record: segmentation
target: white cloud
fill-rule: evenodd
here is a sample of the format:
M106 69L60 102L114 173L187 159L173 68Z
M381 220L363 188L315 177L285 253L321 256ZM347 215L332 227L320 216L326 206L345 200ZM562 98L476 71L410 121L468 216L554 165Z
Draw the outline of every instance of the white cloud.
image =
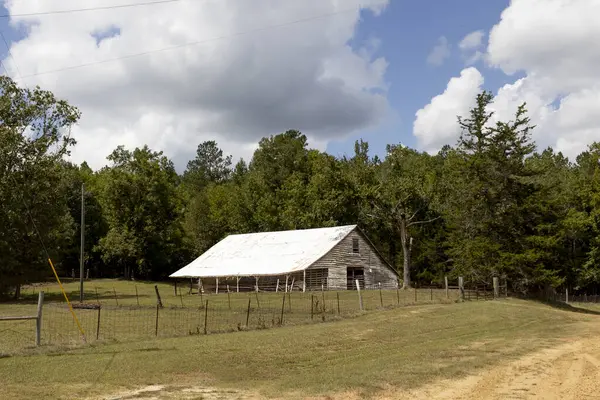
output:
M364 49L353 50L348 44L360 19L359 8L369 9L376 14L382 12L389 0L333 0L281 1L273 9L271 1L208 0L204 1L187 1L150 6L11 19L12 28L26 30L27 37L11 45L11 51L23 76L194 42L198 44L56 73L42 74L23 80L30 87L36 84L79 107L83 114L80 124L72 133L78 142L73 154L74 161L88 160L96 169L106 163L105 157L120 143L130 147L147 144L156 150L163 150L182 168L201 140L216 139L227 153L248 158L260 137L290 129L302 129L319 147L333 139L376 126L388 112L385 76L387 61L373 56L378 44L376 38L367 42ZM13 14L80 8L82 3L72 0L48 0L43 2L7 1L5 7ZM337 14L264 30L259 29L333 13ZM106 5L100 0L89 0L85 5L91 7ZM18 77L11 59L6 59L12 77ZM121 0L110 4L128 4L128 0Z
M479 30L470 33L463 38L463 39L459 44L459 48L463 51L474 50L478 49L482 46L485 33L483 30Z
M481 90L484 80L480 72L476 68L472 67L462 70L460 77L455 77L450 80L445 91L432 99L430 103L416 113L413 129L413 133L417 138L420 147L429 152L436 152L445 144L454 145L460 132L456 117L464 115L474 105L476 96Z
M446 59L450 57L451 52L450 49L450 45L446 37L443 36L438 39L438 43L434 47L430 53L427 58L427 63L434 66L440 66L444 63Z
M595 0L514 0L502 14L501 21L491 30L487 58L490 65L501 69L506 73L525 72L526 78L504 88L511 93L511 101L505 104L513 109L521 102L527 101L533 122L539 125L533 134L540 148L552 146L573 158L593 141L600 140L600 115L597 111L600 105L600 43L597 39L600 35L598 20L600 13L600 2ZM501 91L497 97L501 98L506 94Z
M510 5L504 11L499 22L491 30L486 54L477 57L484 57L489 66L500 69L507 74L519 73L525 76L499 89L491 107L496 113L496 118L509 119L513 117L518 106L526 101L532 122L537 125L532 135L540 149L551 146L573 159L593 141L600 141L600 74L600 43L597 39L600 35L600 25L597 21L600 14L600 0L512 0ZM461 95L450 95L448 90L438 98L420 111L436 108L435 118L421 112L421 117L417 116L414 133L423 147L428 148L428 143L448 142L458 137L456 126L451 123L457 114L456 108L434 107L434 101L441 96L448 105L456 98L462 99ZM454 125L454 137L448 134ZM423 126L431 128L428 133L424 132ZM435 136L425 140L424 136ZM468 111L466 106L461 113Z

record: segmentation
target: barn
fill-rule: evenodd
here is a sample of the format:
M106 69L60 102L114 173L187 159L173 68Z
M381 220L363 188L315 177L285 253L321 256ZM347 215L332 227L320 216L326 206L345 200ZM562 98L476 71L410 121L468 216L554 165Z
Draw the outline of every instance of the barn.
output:
M197 278L199 287L206 291L230 290L234 291L257 290L263 291L292 290L306 291L317 290L356 290L356 280L362 289L379 288L396 288L398 284L398 274L391 265L387 262L357 225L231 235L216 244L199 257L186 266L170 275L170 279Z

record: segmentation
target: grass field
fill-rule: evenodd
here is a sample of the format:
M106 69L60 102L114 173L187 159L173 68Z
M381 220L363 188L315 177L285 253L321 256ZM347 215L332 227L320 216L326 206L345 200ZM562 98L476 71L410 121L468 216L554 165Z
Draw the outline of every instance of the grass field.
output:
M269 328L284 325L297 325L316 322L329 321L361 314L357 291L323 292L294 292L284 296L284 292L252 292L208 294L189 294L189 286L179 286L176 295L172 284L157 284L164 308L157 310L154 283L111 280L97 280L85 282L85 302L102 305L102 310L84 309L75 309L76 314L85 334L87 342L102 341L125 341L145 339L156 337L168 337L212 333ZM22 288L22 301L0 304L0 315L35 315L38 291L44 290L46 302L43 310L42 345L76 345L82 342L78 328L69 311L57 284L49 284ZM363 309L367 311L416 304L430 304L455 301L458 297L457 291L450 290L447 298L444 290L419 289L407 291L387 290L372 290L362 291ZM0 322L0 354L15 354L32 347L34 338L34 321ZM63 284L70 299L75 302L79 300L78 281Z
M340 399L353 395L364 397L378 396L388 391L413 389L437 379L446 378L455 379L546 346L552 346L566 338L589 334L592 326L597 328L598 315L571 312L532 302L517 300L422 305L375 311L353 318L327 323L283 327L277 329L151 340L68 349L56 349L37 355L33 354L19 355L0 359L0 381L3 396L13 399L44 398L109 398L110 394L152 385L166 385L156 392L156 398L238 398L242 396L293 398L314 395L338 395ZM212 388L223 397L203 395L187 397L196 388ZM122 396L118 398L149 398L133 393L130 397Z

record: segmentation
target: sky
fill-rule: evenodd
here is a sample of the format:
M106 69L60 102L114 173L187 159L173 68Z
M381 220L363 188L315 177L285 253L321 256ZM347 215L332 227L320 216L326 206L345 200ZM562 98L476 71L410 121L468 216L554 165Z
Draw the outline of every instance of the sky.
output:
M82 118L71 134L78 142L71 155L73 162L87 161L95 170L107 164L106 156L120 144L131 149L146 144L170 157L181 172L199 143L206 140L216 140L226 153L249 160L260 138L295 128L306 134L311 147L338 155L352 155L355 139L368 140L373 154L384 155L386 144L402 144L433 153L446 144L455 144L459 134L457 116L467 114L479 92L489 90L496 96L491 107L496 119L511 120L518 106L525 101L535 128L533 137L540 149L550 146L573 158L600 137L600 40L600 0L302 0L169 0L150 5L144 0L12 0L4 2L0 27L11 53L0 40L0 56L6 73L23 86L47 89L81 109Z

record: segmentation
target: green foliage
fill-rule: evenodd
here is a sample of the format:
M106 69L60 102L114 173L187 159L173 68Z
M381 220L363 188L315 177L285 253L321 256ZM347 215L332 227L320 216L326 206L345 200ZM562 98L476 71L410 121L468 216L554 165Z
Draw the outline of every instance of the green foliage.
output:
M41 279L51 274L42 241L59 266L61 257L72 235L73 225L66 203L65 178L66 172L61 161L75 141L68 136L69 128L79 120L79 111L64 101L57 99L49 92L36 88L32 90L20 88L9 78L0 76L0 205L0 294L12 286Z
M160 152L154 152L146 146L131 151L119 146L108 158L110 165L95 173L85 163L78 167L63 161L73 141L66 132L79 119L79 111L40 89L29 91L18 87L8 78L0 78L0 90L0 227L0 290L48 275L44 253L24 205L28 204L41 235L62 274L79 267L79 249L81 184L86 183L85 265L100 276L163 278L201 254L228 234L358 224L390 262L403 274L405 288L413 282L443 282L443 275L462 276L473 282L490 282L493 276L506 277L514 289L524 291L564 285L581 290L594 290L600 282L600 144L594 143L573 162L549 148L537 153L531 135L533 128L524 104L516 109L513 119L501 122L490 110L494 96L486 91L477 96L475 108L456 122L463 132L456 146L445 145L435 156L400 145L388 145L385 158L371 157L367 141L356 141L353 156L339 158L308 147L307 137L295 129L261 139L249 164L240 159L235 165L214 140L202 142L182 175L178 175L172 162Z

